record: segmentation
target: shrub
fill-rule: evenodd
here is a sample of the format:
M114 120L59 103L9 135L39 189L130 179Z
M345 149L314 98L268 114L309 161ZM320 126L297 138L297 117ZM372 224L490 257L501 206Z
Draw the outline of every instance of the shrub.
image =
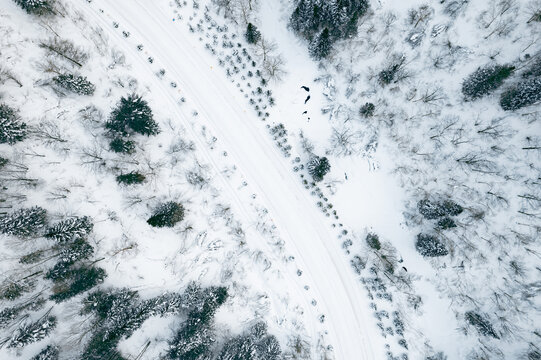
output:
M369 233L366 237L366 241L367 243L372 249L379 250L381 249L381 244L379 240L379 236L378 235L373 233Z
M143 183L146 178L144 175L136 171L132 171L132 172L125 174L118 175L115 180L120 184L130 185Z
M375 106L373 103L367 102L360 108L359 113L361 116L365 118L372 117L375 111Z
M465 314L465 318L468 323L476 328L481 335L488 336L498 339L500 338L495 331L492 326L492 325L488 319L475 312L471 311L467 311Z
M147 221L148 224L154 227L173 227L177 223L183 220L184 216L184 207L180 204L172 201L163 204L158 207L153 214Z
M261 34L257 27L251 23L248 23L245 35L246 41L251 44L256 44L261 38Z
M354 270L356 274L360 275L363 269L365 269L366 265L366 261L361 258L357 255L355 255L350 261L350 263Z
M131 154L135 152L135 144L134 142L129 140L124 140L122 137L116 136L111 141L109 145L111 150L114 152L118 153L122 153Z
M25 139L27 135L26 124L20 121L18 116L14 110L8 106L4 104L0 104L0 143L6 143L11 145L17 142L21 141Z
M314 181L318 182L323 180L324 176L330 171L331 167L329 162L326 157L321 157L314 155L311 159L307 165L307 169L309 173L312 177Z
M13 0L29 14L42 15L54 13L53 4L52 0Z
M448 251L443 243L439 239L432 235L424 234L421 233L417 235L417 239L415 245L416 249L422 256L433 257L438 257L447 255Z
M466 100L473 100L489 94L501 86L504 80L510 76L516 67L509 65L496 65L488 65L479 68L471 74L463 81L462 88L462 92Z
M0 232L6 234L20 236L32 236L39 235L40 230L45 227L47 220L46 210L36 206L31 208L23 208L0 218Z
M509 111L520 109L520 108L531 105L541 100L541 77L534 77L523 80L514 86L503 92L500 98L500 104L503 109Z
M74 241L80 239L84 239L92 232L93 228L93 224L91 218L87 216L81 217L76 217L65 220L58 223L48 228L44 237L54 240L58 242L65 242Z
M140 95L132 94L126 98L122 97L119 103L112 113L109 120L106 124L106 128L114 132L121 134L126 135L132 132L138 133L144 135L155 135L159 132L159 128L156 122L154 121L152 111L145 100L144 101Z
M61 75L54 77L53 80L57 85L69 91L79 95L93 95L95 90L95 85L88 81L86 77L73 75L74 74L61 74Z

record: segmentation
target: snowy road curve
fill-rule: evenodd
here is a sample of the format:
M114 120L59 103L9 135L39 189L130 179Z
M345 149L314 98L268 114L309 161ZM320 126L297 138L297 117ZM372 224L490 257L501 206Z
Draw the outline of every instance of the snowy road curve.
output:
M176 81L181 90L208 122L211 132L215 134L251 187L258 196L258 200L267 207L290 253L294 255L306 281L312 284L318 306L326 315L325 326L337 360L372 360L384 357L383 345L367 303L367 296L351 269L336 237L328 223L291 169L291 164L278 151L260 120L254 115L247 102L208 55L195 35L189 32L185 23L171 21L174 15L167 1L121 0L94 0L91 7L81 0L79 10L102 27L120 49L124 51L129 62L141 62L145 58L131 44L127 43L118 30L113 28L108 16L114 19L145 45L145 51L156 59L167 71L167 76ZM178 106L167 82L161 82L148 66L148 72L164 94L169 94L171 108ZM217 159L210 159L215 165ZM96 9L104 9L102 14Z

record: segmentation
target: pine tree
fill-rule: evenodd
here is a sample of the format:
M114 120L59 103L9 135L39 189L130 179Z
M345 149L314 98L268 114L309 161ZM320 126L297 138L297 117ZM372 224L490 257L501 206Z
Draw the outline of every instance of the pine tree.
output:
M279 343L275 337L267 334L267 328L265 323L257 323L251 327L247 333L233 338L226 342L221 351L217 359L218 360L258 360L262 359L267 360L276 360L280 359L281 353L281 349Z
M125 174L118 175L115 180L120 184L130 185L143 183L146 177L142 174L136 171L132 171L132 172Z
M366 118L371 117L373 116L375 109L375 105L372 103L367 102L360 108L359 113L362 117Z
M31 208L23 208L0 218L0 232L6 234L20 236L35 236L39 235L40 230L46 226L47 218L46 210L36 206Z
M298 0L292 14L291 14L289 23L294 32L311 42L310 50L319 48L321 50L314 54L329 54L324 50L324 46L318 47L317 42L313 42L317 34L322 34L323 29L327 28L329 33L328 42L329 49L336 40L348 38L356 33L358 19L364 15L368 9L368 0ZM328 56L324 56L314 57L319 59Z
M19 305L11 307L7 307L0 311L0 329L7 327L11 321L17 318L19 314L26 310L32 311L36 311L42 309L45 303L45 299L37 297L38 298L32 298L31 300Z
M478 68L476 71L471 74L463 81L462 88L462 92L466 100L474 100L491 93L502 85L504 80L510 76L516 67L509 65L501 65L493 64Z
M61 75L54 77L53 80L57 85L69 91L79 95L93 95L95 90L95 85L90 82L86 77L70 74L61 74Z
M154 121L152 111L147 102L140 96L135 94L131 94L126 98L122 97L117 107L113 111L108 122L106 124L106 128L112 131L120 134L127 135L133 132L149 136L159 134L159 129L157 123Z
M200 323L196 319L189 317L185 324L177 333L174 339L169 344L169 349L167 353L167 358L171 359L186 360L203 360L211 358L212 354L212 346L215 342L215 335L212 323Z
M58 303L62 302L79 294L92 288L102 282L106 275L105 271L103 269L94 267L82 267L70 270L61 283L56 285L50 299Z
M17 142L21 141L25 139L27 135L26 124L22 122L20 122L19 118L14 110L8 106L4 104L0 104L0 143L6 143L11 145Z
M54 267L47 272L44 278L57 282L61 281L72 275L72 265L81 260L87 259L93 255L94 249L85 239L81 238L67 244L63 245L57 255L58 260Z
M111 141L109 145L111 150L114 152L119 153L131 154L135 152L135 144L134 142L129 140L125 140L121 137L119 136L115 136Z
M422 256L431 257L438 257L447 255L448 251L443 243L436 237L432 235L424 234L421 233L417 235L417 239L415 245L416 249Z
M526 106L533 105L541 100L541 77L533 77L520 81L519 83L503 92L500 99L500 104L503 109L509 111L516 110Z
M48 346L30 360L58 360L59 358L59 349L57 346L49 345Z
M0 156L0 169L2 169L9 161L9 160L4 158Z
M261 38L261 34L257 27L251 23L248 23L245 35L246 41L251 44L256 44Z
M476 328L480 334L498 339L500 338L492 326L492 325L488 319L473 311L467 311L465 314L465 318L468 323Z
M379 241L379 237L378 235L373 233L369 233L366 237L366 241L367 243L372 249L379 250L381 249L381 242Z
M446 216L454 216L458 215L463 212L463 207L460 205L450 200L446 200L441 202L434 202L427 199L424 199L419 201L417 205L419 213L425 218L429 220L437 219Z
M86 215L82 217L75 217L67 219L55 224L47 229L45 237L56 241L62 243L73 241L81 239L85 239L93 230L93 226L92 219Z
M326 174L330 171L331 166L326 157L321 157L314 155L309 162L307 166L308 172L312 176L313 180L317 182L321 181Z
M57 319L53 316L46 315L41 318L35 322L26 324L17 329L10 339L8 343L8 348L20 348L25 346L31 343L41 340L49 335L52 330L56 327L57 323Z
M148 224L154 227L173 227L177 223L183 220L184 216L184 207L180 203L172 202L172 201L163 204L158 207L153 214L147 221Z
M29 14L42 15L49 14L54 12L53 5L53 0L13 0Z
M387 85L394 81L397 81L397 78L402 68L405 61L405 56L398 56L393 59L391 64L386 68L381 71L378 75L378 79L379 83L383 86Z
M328 28L324 28L322 32L314 38L314 39L310 44L310 49L309 47L310 54L314 59L319 60L327 57L330 53L332 49L332 43L330 37L330 33Z

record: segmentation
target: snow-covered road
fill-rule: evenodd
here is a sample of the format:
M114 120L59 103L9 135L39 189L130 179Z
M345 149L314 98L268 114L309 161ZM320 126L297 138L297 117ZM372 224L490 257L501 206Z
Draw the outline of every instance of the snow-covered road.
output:
M291 163L281 155L260 120L254 115L247 102L203 48L197 37L189 32L185 23L173 21L174 15L167 1L123 0L94 0L91 7L82 1L77 5L85 15L97 24L101 25L118 47L124 51L129 62L138 63L137 69L147 68L148 74L138 74L155 82L160 96L164 96L172 108L177 108L176 93L179 88L182 96L186 96L208 123L210 131L218 137L220 146L224 148L245 178L258 199L269 211L290 253L295 256L299 268L303 270L302 281L312 285L312 294L318 301L318 309L326 315L325 327L337 360L370 360L382 358L384 354L382 340L377 331L374 319L367 305L367 295L353 273L336 237L328 223L291 169ZM152 56L167 72L167 77L178 83L178 89L172 89L168 82L160 81L146 62L145 52ZM130 32L132 37L145 46L143 53L137 51L131 42L125 40L120 32L112 27L111 18L120 23L122 28ZM232 195L239 200L233 207L254 223L255 217L235 194ZM207 152L208 162L218 164L218 155ZM237 191L229 185L229 191Z

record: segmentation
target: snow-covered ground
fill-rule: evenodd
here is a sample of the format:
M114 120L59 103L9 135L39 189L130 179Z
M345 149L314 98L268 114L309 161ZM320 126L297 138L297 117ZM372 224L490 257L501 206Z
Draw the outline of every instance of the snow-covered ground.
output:
M182 292L190 281L228 287L230 298L216 315L218 344L242 332L256 319L265 321L280 341L286 358L337 359L446 359L433 357L442 350L449 359L512 359L536 351L537 323L540 318L538 289L539 219L539 105L511 113L499 109L496 95L465 103L461 94L461 80L486 62L511 63L523 70L538 51L538 22L527 21L536 1L448 1L427 5L422 1L373 0L369 13L360 19L357 36L337 43L328 59L318 63L309 57L306 44L287 27L294 2L285 0L231 2L240 5L231 13L216 10L216 1L74 0L59 2L56 17L29 16L10 0L0 0L0 65L16 75L18 82L0 77L0 101L18 109L31 130L28 139L14 145L0 144L1 156L11 161L0 179L6 186L6 209L42 205L53 221L75 215L90 215L96 224L90 239L96 250L95 259L109 274L101 287L128 287L147 299L167 291ZM111 154L102 125L120 97L133 92L141 94L152 108L162 132L154 137L134 137L137 150L133 156ZM77 357L88 330L88 318L79 314L80 295L66 304L50 304L61 324L50 337L19 350L0 347L1 359L29 358L49 343L62 345L62 358ZM153 359L164 355L179 318L152 318L118 347L126 358ZM25 268L18 263L19 257L49 244L43 238L24 240L1 234L3 286L37 270L46 271L50 261ZM458 226L444 231L418 213L419 199L453 199L465 208L454 220ZM84 75L97 86L93 97L62 96L49 83L57 70L55 63ZM145 221L158 203L171 200L185 204L186 220L172 229L152 229ZM261 44L248 45L243 36L248 21L257 24L272 55L283 60L279 79L258 83L265 72ZM80 68L48 53L38 44L48 38L68 38L90 55ZM433 259L421 256L414 245L418 232L435 233L448 247L450 255ZM314 154L330 158L331 170L322 182L313 185L304 166ZM488 339L466 322L464 312L473 310L489 318L499 338ZM385 87L378 82L378 73L401 55L406 59L399 80ZM137 169L148 177L137 187L118 186L114 176ZM375 104L375 116L363 119L358 108L369 101ZM371 247L366 240L368 234L378 234L381 247ZM200 174L205 180L195 187L189 180L190 173ZM2 330L6 340L20 321ZM288 132L278 136L273 131L278 123ZM47 295L50 285L45 281L37 289ZM299 349L301 343L310 349L303 358ZM34 321L44 311L29 314Z
M285 243L285 247L295 258L299 268L303 273L301 277L310 287L310 296L318 301L317 309L327 318L323 326L338 359L374 359L381 355L383 349L379 338L371 339L374 333L374 321L368 309L366 296L350 267L330 227L290 169L290 162L279 154L262 123L255 119L246 102L221 71L212 71L218 67L216 60L206 54L197 39L188 32L186 25L174 20L170 7L165 2L149 5L142 1L117 1L113 3L93 1L93 13L86 11L86 15L110 31L122 50L142 66L141 72L152 73L143 55L154 56L156 66L166 69L167 79L178 82L179 94L186 97L199 113L198 118L218 139L217 144L225 150L248 185L243 191L253 193L263 206L267 208L272 219ZM256 223L255 214L239 198L234 207L235 212L241 214L246 223ZM174 93L164 79L160 85L164 94L170 98L169 107L175 107ZM129 40L125 42L121 34L108 25L114 21L118 22L124 30L131 33ZM144 54L138 54L135 46L140 43L144 45ZM220 161L219 154L214 154L214 162ZM314 328L320 327L313 322L309 327ZM102 9L105 13L101 14L96 9ZM145 22L140 22L143 13Z

